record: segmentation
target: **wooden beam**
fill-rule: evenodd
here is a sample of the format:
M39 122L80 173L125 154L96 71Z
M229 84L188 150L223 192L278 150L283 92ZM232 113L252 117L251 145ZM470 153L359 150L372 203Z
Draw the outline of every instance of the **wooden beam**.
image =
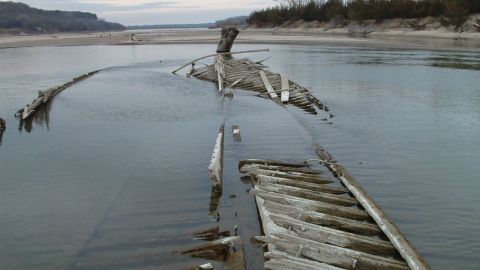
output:
M303 209L299 207L282 204L270 201L265 201L264 204L265 208L270 212L274 214L282 214L298 220L317 225L324 226L334 229L341 230L348 232L365 235L377 235L381 233L381 230L374 224L363 222L361 222L345 218L325 214Z
M339 164L337 162L334 157L319 145L316 145L316 152L319 157L326 162L326 166L335 174L357 199L374 220L408 264L412 270L431 270L431 268L410 243L403 235L395 224L377 204L373 200L354 178Z
M265 252L265 258L270 259L265 262L265 269L286 270L313 270L311 269L320 270L343 270L343 268L340 268L323 263L311 260L300 258L295 257L283 252L276 251L274 252Z
M371 219L370 218L367 212L359 209L354 208L335 205L301 198L282 194L278 194L271 192L263 191L255 188L250 190L250 193L265 200L279 203L304 209L345 218L362 221Z
M357 251L328 244L318 242L307 239L301 238L292 234L278 233L274 233L269 236L262 236L256 237L256 239L273 245L275 249L291 255L295 255L347 269L364 270L409 270L407 263L393 259Z
M270 217L275 224L295 233L299 237L346 248L376 255L394 256L397 252L390 242L376 239L369 237L346 232L304 222L281 214L270 214Z
M209 166L208 167L209 176L212 181L214 187L222 188L223 184L223 155L224 149L223 151L224 141L224 124L222 124L219 131L214 148Z
M278 99L278 96L270 83L268 79L268 78L263 70L259 71L260 76L266 89L268 93L272 99Z
M288 186L274 185L258 183L254 186L257 188L264 191L287 195L301 198L316 201L332 204L343 206L353 206L358 204L357 200L352 198L339 195L334 195L325 193L315 192L310 191L310 190L293 187Z
M313 191L317 191L325 193L336 194L336 195L340 194L344 194L349 192L348 190L342 187L337 187L329 186L322 184L298 181L285 178L270 176L259 174L255 175L255 177L259 182L264 183L282 185L300 188L309 190Z

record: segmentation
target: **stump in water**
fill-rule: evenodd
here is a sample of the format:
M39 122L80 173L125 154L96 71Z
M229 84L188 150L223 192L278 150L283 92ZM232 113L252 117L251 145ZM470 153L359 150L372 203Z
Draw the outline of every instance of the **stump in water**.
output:
M221 36L217 49L217 53L221 53L230 52L236 37L239 33L238 29L234 27L223 27L221 31Z

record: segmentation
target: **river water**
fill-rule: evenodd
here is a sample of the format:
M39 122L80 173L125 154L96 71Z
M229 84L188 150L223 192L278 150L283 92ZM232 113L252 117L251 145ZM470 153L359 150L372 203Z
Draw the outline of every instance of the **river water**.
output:
M452 51L394 50L347 46L308 46L272 45L270 53L248 55L252 60L272 56L266 63L273 71L285 73L293 80L312 89L314 95L328 105L333 115L332 124L320 120L328 115L310 115L292 107L283 108L250 92L235 90L235 99L222 101L213 84L171 74L171 70L195 58L213 52L215 45L147 45L143 46L95 46L0 49L0 115L8 121L0 146L0 269L178 269L205 262L180 256L172 251L203 243L192 239L192 232L218 224L222 230L232 230L236 224L245 245L247 262L251 269L258 269L263 261L260 248L249 240L260 233L255 204L237 170L238 161L245 158L267 158L300 161L315 157L313 144L319 142L337 158L396 222L407 237L435 269L478 269L478 254L480 250L480 92L480 53ZM20 124L13 116L15 112L34 98L37 91L65 82L77 76L101 68L106 70L64 91L31 121ZM217 201L211 199L212 191L207 169L218 129L224 120L226 128L225 151L225 189L218 203L219 222L208 215ZM243 141L234 143L230 130L232 125L240 125ZM258 49L267 45L237 45L235 50Z

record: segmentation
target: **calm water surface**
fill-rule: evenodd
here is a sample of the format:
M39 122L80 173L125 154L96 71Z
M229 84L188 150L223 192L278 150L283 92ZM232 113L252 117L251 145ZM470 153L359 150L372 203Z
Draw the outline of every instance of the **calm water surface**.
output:
M206 170L220 122L225 121L227 133L225 144L225 190L218 203L221 230L230 230L237 224L245 246L247 261L251 269L258 269L263 261L260 250L249 242L249 238L260 233L254 201L245 191L250 187L242 183L236 166L242 158L272 158L298 161L315 157L312 145L319 141L340 160L394 220L435 269L479 269L478 254L480 250L480 138L480 53L374 49L340 46L270 46L272 58L266 62L272 70L288 74L291 79L311 88L315 95L327 104L335 116L332 126L321 120L325 115L310 115L292 107L283 108L250 92L236 91L234 100L222 103L213 84L170 74L172 69L192 59L213 52L215 45L159 45L142 46L38 47L0 50L0 115L6 119L8 126L0 144L0 269L181 269L204 261L177 256L171 251L202 243L191 238L191 232L217 224L208 214L217 201L211 199L211 187ZM63 83L78 75L100 68L109 68L91 78L64 91L31 122L18 123L12 115L36 96L36 91ZM229 131L232 125L241 125L243 142L233 142ZM239 45L236 50L262 48L266 45ZM250 55L254 59L263 59L266 55Z

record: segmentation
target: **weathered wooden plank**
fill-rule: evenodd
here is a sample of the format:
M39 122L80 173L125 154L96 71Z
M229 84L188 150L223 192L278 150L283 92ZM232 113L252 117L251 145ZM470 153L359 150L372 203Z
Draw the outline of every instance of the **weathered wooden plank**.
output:
M224 66L223 57L222 55L221 55L217 55L215 58L215 64L214 62L215 69L217 73L217 77L218 87L219 92L222 92L224 89L225 68Z
M367 212L359 209L354 208L335 205L301 198L282 194L278 194L270 192L263 191L255 188L255 189L250 190L250 193L262 198L262 199L283 204L298 207L303 209L317 212L336 216L361 221L371 219Z
M290 89L288 77L286 75L282 74L281 75L281 92L281 101L285 103L288 102L289 102L290 94L289 88Z
M295 257L283 252L276 251L274 252L267 252L263 255L269 260L265 262L265 268L275 270L313 270L311 269L320 270L341 270L344 268L340 268L323 263L311 260L300 258Z
M299 237L311 240L334 245L375 255L381 255L392 256L397 254L397 251L390 242L374 239L370 237L350 233L312 224L294 219L285 215L270 214L270 217L276 225L286 228L290 231L296 233Z
M224 124L222 124L218 134L208 169L209 173L209 176L213 183L213 186L218 187L223 187L223 156L224 134Z
M299 168L306 167L308 166L304 163L295 163L283 161L273 160L250 159L244 160L240 161L238 166L239 170L244 166L246 165L257 164L264 165L277 166L288 167Z
M320 184L329 184L335 182L336 180L327 177L321 176L316 176L306 175L299 173L291 173L281 172L272 170L256 169L258 170L254 170L247 172L247 174L254 175L264 175L284 178L292 180L311 183Z
M291 255L299 256L343 268L347 269L364 270L408 270L409 268L405 262L385 257L370 254L349 249L301 238L292 234L278 233L273 233L269 236L264 236L256 237L257 240L265 242L275 247L275 249Z
M282 204L270 201L265 201L264 204L265 208L270 212L276 214L282 214L298 220L335 229L342 230L348 232L365 235L378 235L382 231L375 225L370 223L362 222L340 217L320 213L293 206Z
M326 166L332 171L353 194L357 198L359 202L375 221L408 264L412 270L430 270L431 268L410 243L403 235L394 223L386 214L374 201L360 185L340 164L338 164L334 157L319 145L317 145L316 148L317 155L326 162Z
M269 94L272 99L278 99L278 96L270 83L264 71L262 69L259 73L265 87Z
M271 165L253 164L249 164L251 165L244 165L244 166L240 168L240 172L244 173L252 170L261 169L272 170L277 171L288 172L292 172L305 174L312 175L318 175L324 173L324 171L317 170L313 170L308 168L301 168L291 167L285 166L287 167Z
M348 190L342 187L336 187L328 186L323 184L319 184L292 180L286 178L276 177L258 174L254 177L260 182L273 184L277 184L289 186L316 191L333 194L343 194L348 193Z
M334 195L325 193L315 192L310 191L306 189L297 188L295 187L276 185L264 184L258 183L254 186L257 188L264 191L287 195L317 201L343 206L353 206L358 204L357 200L349 197L345 197L340 195Z

